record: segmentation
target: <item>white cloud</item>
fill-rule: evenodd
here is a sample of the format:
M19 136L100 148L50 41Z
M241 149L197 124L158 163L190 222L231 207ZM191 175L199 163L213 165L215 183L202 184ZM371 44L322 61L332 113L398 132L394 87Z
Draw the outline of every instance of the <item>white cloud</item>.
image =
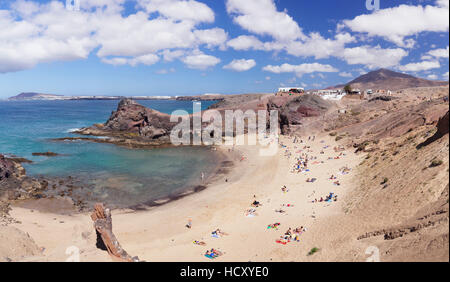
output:
M414 63L410 63L403 66L401 66L398 68L402 71L411 72L415 72L428 70L438 68L440 68L440 64L439 61L421 61L423 62Z
M347 78L352 78L353 76L353 74L349 72L343 72L339 73L339 76Z
M447 80L449 80L449 72L447 72L443 74L443 78Z
M173 60L178 59L185 55L185 51L183 50L172 50L166 49L162 51L161 54L163 57L165 61L170 62L175 61Z
M330 65L326 65L318 63L314 63L308 64L308 63L297 65L293 65L286 63L279 66L268 65L263 68L264 71L266 71L278 74L283 73L295 73L298 77L302 77L305 74L313 73L318 72L338 72L338 70Z
M438 78L439 77L435 74L431 74L427 76L427 79L433 80L437 80Z
M258 35L268 35L278 40L284 41L289 40L293 40L304 37L301 29L295 21L285 12L276 11L278 10L273 0L227 0L226 4L227 12L233 17L233 21L244 29Z
M449 58L449 47L448 45L446 49L438 49L430 50L427 54L430 56L437 58Z
M198 40L199 45L200 44L207 44L205 45L209 48L220 46L223 50L225 46L224 44L227 40L228 39L228 35L223 29L219 28L212 28L214 29L196 30L195 29L194 34Z
M436 2L437 5L433 6L429 5L425 6L420 6L402 5L392 8L383 9L373 13L358 16L351 20L346 20L342 23L355 32L367 33L370 36L380 36L396 44L401 47L411 48L414 44L414 40L405 38L425 31L436 32L448 32L449 28L449 13L448 0L441 0Z
M359 46L361 47L347 48L340 54L338 56L343 59L349 64L353 65L357 64L361 64L366 66L370 69L379 68L383 68L392 67L398 65L401 60L408 55L408 52L400 48L392 49L384 49L379 46L374 47L368 46Z
M160 14L168 18L175 20L186 20L196 22L213 22L215 17L213 11L205 4L197 1L191 0L184 1L176 0L137 0L138 4L142 7L144 7L147 12L152 13L158 12Z
M237 37L228 41L227 44L230 48L231 47L236 50L248 50L252 49L257 50L262 50L264 45L261 41L254 36L253 36L244 35Z
M91 37L92 28L84 24L90 20L89 16L84 13L74 13L66 10L61 2L52 2L46 5L22 1L17 1L11 6L12 10L0 10L0 73L5 72L17 71L31 68L37 64L42 62L63 61L82 59L87 58L92 50L96 47L96 41Z
M330 39L326 39L322 37L319 33L311 33L307 39L303 42L298 41L294 41L288 44L286 48L287 53L296 56L308 57L309 56L314 56L316 59L327 58L331 56L336 56L343 52L346 43L350 43L355 41L354 37L347 33L337 34L334 40Z
M213 56L204 54L200 51L196 50L191 54L181 59L189 68L194 69L204 70L210 67L212 67L216 65L221 61L220 59Z
M197 30L197 26L201 23L208 23L214 21L214 13L207 5L193 0L184 1L180 0L139 0L138 10L134 13L125 16L120 13L124 10L125 0L81 0L81 11L71 11L65 8L65 1L52 1L43 4L22 0L12 2L10 10L0 10L0 73L18 71L31 68L40 63L85 59L90 55L92 51L98 49L97 55L103 62L116 65L136 65L140 64L149 65L153 64L159 60L158 55L162 56L165 61L179 59L202 46L210 48L218 46L224 48L228 36L223 29L217 28ZM185 57L186 62L192 60Z
M159 61L159 57L157 55L153 54L148 54L146 55L140 56L132 58L117 57L111 58L104 58L103 57L102 62L109 64L116 65L125 65L127 64L132 66L136 66L141 64L144 65L148 65L146 66L152 65L158 62Z
M256 66L256 64L255 60L251 59L246 60L246 59L236 59L231 62L223 67L225 69L241 72L249 70L255 66Z

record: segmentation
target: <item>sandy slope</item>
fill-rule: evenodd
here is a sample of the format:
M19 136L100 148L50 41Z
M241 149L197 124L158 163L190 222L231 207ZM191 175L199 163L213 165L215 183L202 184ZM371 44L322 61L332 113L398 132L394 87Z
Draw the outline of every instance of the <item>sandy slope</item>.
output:
M315 246L319 248L333 238L333 230L316 224L316 220L324 219L330 216L342 214L342 198L352 187L353 170L349 175L338 175L339 168L345 166L354 167L362 160L348 150L342 159L327 160L338 155L333 149L335 142L324 136L306 144L311 146L309 155L317 156L317 161L325 161L320 164L309 164L311 171L307 173L291 173L294 157L305 144L293 144L289 137L282 136L280 140L287 148L280 148L275 156L268 157L260 156L258 146L235 147L247 158L243 161L235 160L236 166L227 177L228 183L223 179L201 192L148 211L134 212L121 210L113 212L113 230L124 248L132 255L147 261L211 261L202 255L209 248L216 248L226 253L216 261L301 261L314 259L314 256L307 256L308 251ZM24 260L64 261L72 256L66 253L68 247L74 246L80 249L80 261L111 261L108 255L95 247L95 234L89 214L79 214L70 216L45 213L15 207L10 214L23 223L13 225L30 234L38 246L45 248L41 256L26 258ZM308 231L301 235L300 242L292 242L284 246L275 242L289 227L294 228L305 226ZM315 198L325 197L330 192L338 193L339 201L330 203L310 203ZM243 216L255 198L264 205L256 209L259 216L251 217ZM221 238L212 238L211 233L216 227L230 234ZM337 175L342 185L337 187L328 179L331 174ZM278 230L267 230L266 225L280 221L281 225ZM206 246L193 245L193 240L200 240L206 242ZM193 222L192 230L184 227L190 217ZM284 194L280 188L285 184L290 191ZM319 179L314 183L306 183L308 177ZM331 146L324 150L324 154L319 153L324 145ZM281 208L287 212L283 214L274 211ZM282 204L291 204L295 207L281 207ZM286 149L293 155L289 159ZM229 148L222 148L226 153Z

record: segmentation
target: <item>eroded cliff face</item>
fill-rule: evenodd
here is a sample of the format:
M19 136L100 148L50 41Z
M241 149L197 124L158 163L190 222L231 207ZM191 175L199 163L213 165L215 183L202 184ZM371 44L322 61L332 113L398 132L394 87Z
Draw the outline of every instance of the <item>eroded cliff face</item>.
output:
M333 107L332 103L323 99L319 96L315 95L303 95L298 97L275 97L269 100L268 105L268 110L278 110L279 114L279 123L282 134L286 134L289 132L292 125L300 125L304 123L305 118L313 117L317 117L325 113Z
M439 119L437 126L437 133L442 136L449 133L449 111L447 111L447 112L443 117Z

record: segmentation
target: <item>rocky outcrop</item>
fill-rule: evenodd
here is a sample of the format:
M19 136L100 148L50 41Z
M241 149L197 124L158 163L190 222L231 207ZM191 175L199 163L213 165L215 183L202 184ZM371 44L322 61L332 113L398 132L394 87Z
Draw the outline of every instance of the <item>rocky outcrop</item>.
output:
M122 99L119 103L116 111L113 111L109 119L103 124L99 124L86 128L81 129L73 133L85 135L100 136L107 136L112 138L103 140L102 142L114 143L120 145L132 145L135 143L140 146L151 145L160 145L169 143L170 132L177 123L170 122L170 115L165 114L149 108L147 108L130 99Z
M443 117L439 119L437 126L437 133L442 136L449 133L449 110Z
M157 139L169 135L172 128L174 127L175 123L170 122L170 116L145 107L130 99L124 99L119 102L117 110L113 113L105 124L104 128L108 130L121 132L125 131L131 133L135 133L142 137L150 139Z
M417 146L418 147L415 148L420 149L430 144L444 136L444 135L449 133L449 110L445 115L440 118L437 124L437 130L435 134L422 143Z
M0 154L0 183L2 183L2 186L21 179L25 176L25 169L17 162Z
M297 97L293 98L277 97L269 100L268 105L269 110L279 110L279 120L280 128L283 134L287 133L291 125L299 125L303 123L304 118L312 117L316 117L328 111L332 106L330 102L323 99L317 95L304 95Z
M95 205L94 210L91 215L91 219L93 220L97 236L97 246L107 250L109 254L114 260L122 262L139 262L139 257L131 257L121 246L117 239L112 230L112 219L110 210L104 207L104 205L100 203Z

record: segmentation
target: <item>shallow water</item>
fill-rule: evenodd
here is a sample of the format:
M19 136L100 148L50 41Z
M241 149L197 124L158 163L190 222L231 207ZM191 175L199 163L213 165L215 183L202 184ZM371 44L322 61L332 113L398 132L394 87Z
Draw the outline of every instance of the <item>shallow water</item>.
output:
M73 136L70 130L105 122L111 113L117 106L118 101L0 101L0 153L12 154L32 160L33 163L24 165L29 175L36 176L63 177L72 176L90 185L94 196L119 206L129 206L146 202L155 199L165 197L188 186L198 184L203 171L207 177L214 169L217 161L216 155L207 148L195 147L186 147L151 149L128 149L109 144L103 144L80 141L64 142L51 142L50 138ZM139 101L139 103L165 113L180 109L192 112L192 102L182 101ZM64 155L56 157L33 157L32 152L48 152L55 152ZM203 110L214 102L202 102Z

